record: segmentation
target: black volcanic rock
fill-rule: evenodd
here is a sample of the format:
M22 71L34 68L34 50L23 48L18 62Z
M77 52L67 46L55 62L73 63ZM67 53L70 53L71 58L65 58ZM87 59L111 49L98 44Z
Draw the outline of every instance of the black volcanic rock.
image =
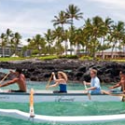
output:
M21 68L26 77L27 78L34 81L44 81L48 80L52 72L58 73L56 72L61 71L62 71L66 72L70 81L82 81L84 80L88 82L90 81L89 69L93 68L98 70L98 76L102 82L109 83L114 82L118 82L120 78L119 77L119 72L124 69L125 69L125 63L107 62L102 61L98 62L94 61L86 61L76 60L58 59L56 60L50 60L52 61L46 60L48 61L32 60L19 61L9 62L0 62L0 68L11 69ZM5 74L0 73L0 79L2 79L3 78Z

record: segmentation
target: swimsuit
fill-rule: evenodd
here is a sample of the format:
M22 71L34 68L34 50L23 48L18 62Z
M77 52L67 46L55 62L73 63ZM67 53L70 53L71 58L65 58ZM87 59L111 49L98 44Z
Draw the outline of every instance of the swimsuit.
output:
M67 93L67 85L65 84L59 84L60 90L59 91L55 91L52 93Z
M25 92L27 91L19 90L11 90L11 92Z

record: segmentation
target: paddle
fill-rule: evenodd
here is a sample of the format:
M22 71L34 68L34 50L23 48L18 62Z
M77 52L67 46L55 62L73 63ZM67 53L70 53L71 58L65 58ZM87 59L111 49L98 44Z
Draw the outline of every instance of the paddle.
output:
M116 94L108 92L104 90L102 90L102 93L105 94L112 96L121 96L125 97L125 94L119 93L121 94Z
M6 74L2 80L1 79L0 84L7 78L10 73L9 73L7 74Z
M48 87L50 84L51 80L53 76L52 73L51 75L46 86L46 89L48 89Z
M34 110L34 91L35 90L31 89L30 94L30 110L29 114L30 112L30 116L31 118L35 117Z
M112 96L117 96L122 97L122 102L125 102L125 94L120 93L122 94L116 94L108 92L104 90L102 90L102 93L105 94Z
M91 95L88 91L88 95L87 93L89 100L91 100ZM83 83L86 90L87 88L85 81L83 81Z

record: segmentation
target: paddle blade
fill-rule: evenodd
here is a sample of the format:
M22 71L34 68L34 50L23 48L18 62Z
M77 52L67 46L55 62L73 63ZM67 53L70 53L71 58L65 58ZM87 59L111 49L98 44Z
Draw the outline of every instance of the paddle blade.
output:
M35 90L31 89L30 94L30 117L34 117L35 116L34 111L34 91Z
M51 75L45 88L48 89L53 76Z

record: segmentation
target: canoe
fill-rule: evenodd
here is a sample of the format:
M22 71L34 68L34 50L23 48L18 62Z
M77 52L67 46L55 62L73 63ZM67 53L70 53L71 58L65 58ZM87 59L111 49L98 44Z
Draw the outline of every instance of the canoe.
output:
M75 91L71 90L72 91L68 91L68 93L59 93L55 94L51 91L35 91L34 96L34 103L47 102L89 102L93 101L104 102L114 101L112 102L121 102L122 100L122 96L117 96L118 95L120 94L118 93L115 94L116 96L107 95L105 94L95 95L91 95L91 99L89 99L88 95L82 93L84 92L80 91L77 91L79 90ZM29 101L29 97L30 93L29 92L25 93L14 93L0 92L0 101L3 102L11 102L28 103Z
M125 114L112 115L108 115L94 116L52 116L40 115L36 115L33 117L31 119L29 113L24 112L17 110L16 110L0 109L0 116L6 116L15 118L24 120L29 121L35 122L38 123L49 123L53 124L56 123L69 124L67 123L74 124L81 124L96 123L100 123L120 121L121 123L121 121L125 121Z
M32 88L29 95L29 93L1 93L0 95L2 95L2 94L7 97L8 96L8 100L7 99L7 98L2 98L6 100L3 101L16 101L24 102L27 98L27 102L29 99L30 105L30 112L28 113L24 112L14 109L0 109L0 116L6 116L11 117L28 121L29 120L34 121L32 122L43 123L49 123L53 124L58 123L66 124L64 123L76 124L83 123L81 124L104 122L116 121L120 121L125 120L125 114L114 115L96 116L54 116L38 115L34 114L34 107L35 99L38 103L38 101L42 102L43 101L60 101L60 100L64 102L67 101L81 101L82 98L82 101L89 100L91 99L89 97L87 100L87 95L80 93L76 92L78 93L57 94L49 93L35 93L34 95L34 91ZM111 97L107 95L92 95L92 96L91 100L95 101L98 99L103 100L105 99L100 99L103 97ZM119 96L111 96L113 97L117 97L117 99L120 99ZM11 98L9 98L9 96L10 94ZM80 100L77 99L79 98ZM95 100L92 99L97 99ZM23 99L25 100L22 100Z

